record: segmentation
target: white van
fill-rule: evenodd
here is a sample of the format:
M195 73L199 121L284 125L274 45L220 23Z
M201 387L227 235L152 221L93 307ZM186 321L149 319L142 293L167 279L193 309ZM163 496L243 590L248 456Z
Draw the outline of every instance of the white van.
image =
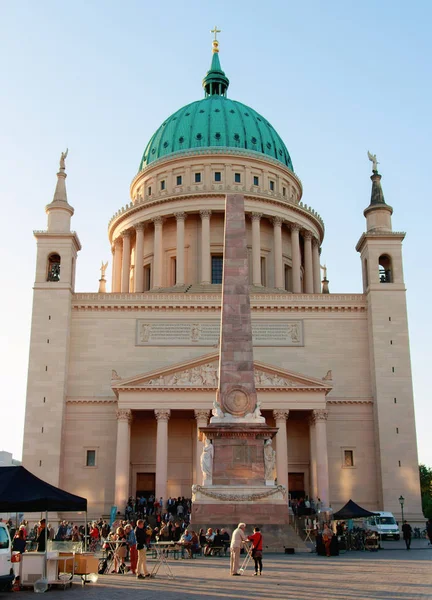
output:
M14 577L13 567L11 561L11 542L9 532L7 526L4 522L0 522L0 590L5 591L11 591Z
M364 527L369 530L378 533L382 539L387 538L391 538L395 540L400 540L400 534L398 525L394 516L391 512L380 511L376 511L378 516L368 517L364 523Z

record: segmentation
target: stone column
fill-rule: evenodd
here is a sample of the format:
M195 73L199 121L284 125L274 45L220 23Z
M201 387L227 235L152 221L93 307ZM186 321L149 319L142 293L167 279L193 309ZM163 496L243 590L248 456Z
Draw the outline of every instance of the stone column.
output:
M300 247L299 234L300 226L295 223L290 224L291 234L291 240L292 262L292 271L293 293L301 293L301 260Z
M277 482L285 487L288 495L288 453L287 430L287 424L286 422L289 415L289 410L273 410L273 415L275 419L275 423L278 428L278 432L276 435L276 460Z
M179 212L174 215L176 219L177 227L177 238L176 261L176 286L183 286L185 282L185 264L184 260L185 252L184 248L185 244L185 225L186 213L182 212Z
M122 237L117 237L114 242L115 247L114 264L114 275L113 288L113 292L121 292L121 281L122 259Z
M117 441L116 446L115 485L115 504L120 512L124 512L129 494L130 455L130 426L132 418L131 410L127 409L120 409L116 411L117 421Z
M199 432L200 427L205 427L208 423L209 411L207 410L196 409L194 412L197 425L196 453L196 472L195 483L201 486L203 482L202 477L202 473L200 461L204 445L203 440L203 435Z
M313 271L314 289L314 293L318 294L321 293L321 282L320 261L319 240L314 237L312 241L312 249Z
M282 254L282 218L278 217L273 218L274 236L274 258L275 280L275 287L279 289L284 289L283 267Z
M210 222L211 210L200 210L201 220L201 284L211 284L211 266L210 243Z
M121 292L129 293L130 273L131 256L130 247L130 231L126 231L122 233L123 243L122 265L121 286Z
M136 234L135 259L135 267L134 290L136 293L143 292L144 288L144 273L143 269L144 255L144 224L140 223L135 226Z
M155 485L156 489L155 494L156 498L164 497L162 498L167 499L167 485L168 463L168 422L171 412L169 409L155 409L155 414L157 421L156 457L156 481Z
M262 286L261 275L261 249L260 226L260 222L262 215L261 213L251 213L252 229L252 284L255 286Z
M316 438L315 421L312 415L309 421L310 449L310 497L316 501L318 495L317 488L317 470L316 447Z
M313 418L315 422L316 453L317 473L317 493L322 503L322 507L329 507L329 482L328 465L327 442L326 423L328 416L328 411L323 409L313 411Z
M303 234L304 242L304 251L305 285L305 293L314 293L313 265L312 256L312 233L306 230Z
M153 288L162 288L162 260L163 256L162 239L162 233L163 221L162 217L157 217L153 219L154 227L154 240L153 263Z

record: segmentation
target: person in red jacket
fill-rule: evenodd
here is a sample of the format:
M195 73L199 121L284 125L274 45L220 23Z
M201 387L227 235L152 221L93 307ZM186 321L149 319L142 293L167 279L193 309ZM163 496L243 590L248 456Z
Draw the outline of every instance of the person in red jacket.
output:
M246 539L252 542L252 556L254 560L255 566L255 570L254 575L257 576L259 571L260 576L262 573L262 558L263 542L263 538L261 533L259 527L255 527L253 531L255 532Z

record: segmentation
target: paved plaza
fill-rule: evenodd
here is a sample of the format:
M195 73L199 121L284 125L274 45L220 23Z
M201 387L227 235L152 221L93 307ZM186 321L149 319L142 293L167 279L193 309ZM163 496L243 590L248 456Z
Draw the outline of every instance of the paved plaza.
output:
M377 553L353 552L335 557L319 557L314 554L282 555L270 554L264 555L264 569L262 577L252 577L253 570L249 567L243 577L233 577L229 575L229 557L210 557L191 560L174 560L169 563L175 576L173 580L167 579L161 569L156 578L138 581L131 574L100 576L98 583L87 585L84 589L78 582L69 590L52 590L48 592L50 600L82 597L91 600L124 600L140 597L150 600L177 600L205 598L211 600L217 600L225 598L259 600L271 599L304 600L354 600L390 598L394 600L407 599L432 600L432 549L426 547L423 541L409 552L399 549L382 550ZM149 568L155 563L149 560Z

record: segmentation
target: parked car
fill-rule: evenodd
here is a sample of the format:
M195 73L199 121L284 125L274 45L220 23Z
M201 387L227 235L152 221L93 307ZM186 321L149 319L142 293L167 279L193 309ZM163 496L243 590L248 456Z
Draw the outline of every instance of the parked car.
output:
M11 540L7 526L4 522L0 522L0 590L7 591L11 591L14 577L13 567L11 561Z
M393 513L385 511L377 511L377 516L367 518L363 524L366 529L378 533L382 539L388 538L396 540L400 540L400 533L398 524L393 514Z

